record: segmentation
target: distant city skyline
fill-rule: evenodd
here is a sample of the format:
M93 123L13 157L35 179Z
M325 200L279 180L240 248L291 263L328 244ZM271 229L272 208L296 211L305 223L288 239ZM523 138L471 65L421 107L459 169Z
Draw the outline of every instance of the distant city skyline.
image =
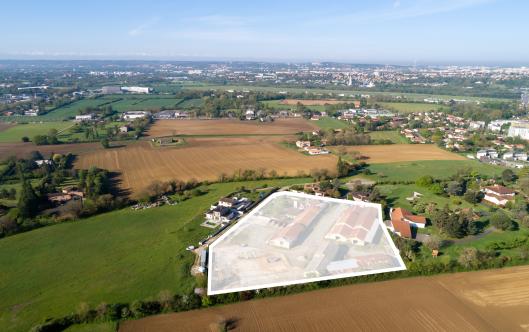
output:
M0 22L0 28L5 32L0 38L0 59L175 60L215 60L291 62L338 62L376 64L419 65L431 64L448 65L529 65L529 44L525 42L529 28L526 22L529 11L529 3L511 0L385 0L373 2L359 1L301 1L256 3L239 1L218 2L214 1L178 2L155 0L147 2L113 1L68 2L63 0L48 2L30 0L23 2L8 2L2 5L4 16Z

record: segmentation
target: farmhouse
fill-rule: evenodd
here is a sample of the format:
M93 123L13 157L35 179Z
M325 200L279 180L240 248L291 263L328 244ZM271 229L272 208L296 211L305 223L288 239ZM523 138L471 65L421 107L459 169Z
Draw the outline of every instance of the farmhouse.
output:
M397 219L402 220L407 222L414 227L423 228L426 226L426 218L423 216L418 216L414 215L409 211L405 209L401 208L396 208L391 211L392 220Z
M307 151L309 155L320 155L329 154L330 152L330 151L325 149L316 147L311 147L313 148L305 148L305 151Z
M424 228L426 225L426 218L422 216L418 216L414 215L409 211L402 208L396 208L391 210L390 214L391 218L390 224L388 225L388 229L402 237L409 238L413 238L412 228Z
M245 114L246 121L247 120L252 120L256 119L255 111L251 109L248 109Z
M25 116L38 116L40 112L39 108L37 106L37 108L26 110L24 113Z
M508 151L503 154L502 159L507 160L523 161L527 161L528 160L528 156L527 153L518 151Z
M483 188L484 196L484 201L485 201L498 206L505 206L509 201L513 201L515 197L515 193L512 189L499 185L489 186Z
M303 141L297 140L299 141L295 141L297 142L295 143L298 148L303 149L307 147L310 147L311 146L311 142L309 141Z
M228 223L237 218L252 205L252 201L246 198L230 198L226 197L219 200L217 204L211 206L209 211L205 213L206 220L215 224L224 223Z
M147 111L127 111L129 112L124 112L122 116L124 120L130 121L132 120L144 118L148 117L151 113Z
M237 213L233 211L229 208L222 206L218 206L213 209L209 210L205 215L207 220L212 221L216 223L228 223L232 220L236 218L238 215Z
M495 149L489 148L490 149L485 149L479 150L476 154L477 159L489 158L493 159L498 158L498 153Z

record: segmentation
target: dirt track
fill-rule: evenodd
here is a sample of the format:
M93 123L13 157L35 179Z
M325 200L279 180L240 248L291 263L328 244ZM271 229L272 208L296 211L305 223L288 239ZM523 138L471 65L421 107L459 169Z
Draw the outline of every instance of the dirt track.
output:
M155 316L135 321L125 321L120 328L121 332L144 331L217 331L217 322L223 319L235 319L235 331L422 331L529 331L529 266L515 268L427 277L412 278L340 287L281 297L245 302L182 313Z

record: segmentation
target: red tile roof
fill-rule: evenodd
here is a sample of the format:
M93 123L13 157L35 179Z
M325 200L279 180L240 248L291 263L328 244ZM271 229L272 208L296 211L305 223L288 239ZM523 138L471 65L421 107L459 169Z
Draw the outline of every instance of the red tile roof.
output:
M484 188L487 189L496 193L499 195L510 195L515 194L515 191L509 188L499 185L496 185L492 186L488 186Z

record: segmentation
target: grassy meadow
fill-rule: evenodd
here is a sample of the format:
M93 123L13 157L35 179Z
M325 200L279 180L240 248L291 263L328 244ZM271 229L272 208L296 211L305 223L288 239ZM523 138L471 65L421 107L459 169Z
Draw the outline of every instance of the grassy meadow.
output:
M59 132L73 126L72 122L53 121L55 122L30 123L24 124L17 124L4 130L0 132L0 143L22 142L22 137L26 136L31 139L34 135L45 135L52 129L57 129Z
M216 184L209 185L207 194L192 198L176 205L136 211L129 208L111 212L75 222L59 224L16 235L0 240L0 262L9 268L0 272L0 309L0 331L18 331L25 330L49 317L59 317L74 311L82 301L94 306L100 303L128 302L155 296L162 290L177 292L190 292L195 285L195 280L189 273L195 255L184 250L189 244L195 244L212 231L200 226L205 210L215 201L242 186L252 188L264 185L277 186L307 182L309 179L286 179Z

